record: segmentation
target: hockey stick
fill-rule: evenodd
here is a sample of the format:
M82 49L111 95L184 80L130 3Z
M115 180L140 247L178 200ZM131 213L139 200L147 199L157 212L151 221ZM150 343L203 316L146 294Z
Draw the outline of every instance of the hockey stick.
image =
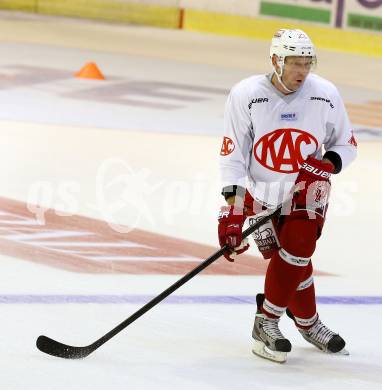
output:
M58 357L69 359L78 359L85 358L140 317L171 294L188 281L214 262L224 254L229 247L226 245L219 250L204 261L176 282L146 304L141 308L110 331L94 342L89 345L80 347L67 345L54 340L46 336L41 335L37 338L36 345L39 350L47 354ZM275 211L265 216L243 232L243 238L246 238L267 221L280 212L281 205Z

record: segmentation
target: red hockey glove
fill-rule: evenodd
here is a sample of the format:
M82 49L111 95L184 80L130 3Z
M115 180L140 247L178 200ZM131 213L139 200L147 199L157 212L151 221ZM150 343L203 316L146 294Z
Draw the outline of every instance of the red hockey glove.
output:
M301 211L308 214L311 213L324 217L326 212L330 191L330 177L334 170L334 168L330 163L326 163L309 156L307 160L303 163L295 183L294 192L292 203L292 214Z
M235 256L244 252L249 248L248 239L242 239L242 229L246 217L243 209L232 206L222 206L218 218L218 233L220 246L222 247L227 244L231 248L223 254L228 261L233 262Z

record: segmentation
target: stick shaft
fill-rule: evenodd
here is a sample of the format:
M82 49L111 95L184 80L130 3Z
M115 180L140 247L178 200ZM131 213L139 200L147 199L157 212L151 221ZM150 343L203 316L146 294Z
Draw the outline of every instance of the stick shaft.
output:
M107 333L91 344L86 346L79 347L67 345L56 341L45 336L39 336L36 343L38 349L53 356L69 359L75 359L84 358L93 352L136 320L171 294L222 256L229 246L225 245L215 253L185 275L173 284L134 313L129 317ZM247 237L266 222L280 212L281 206L275 210L262 218L243 232L243 238Z
M109 340L129 325L136 320L171 294L218 259L221 257L228 248L228 246L226 245L208 258L177 281L157 296L155 297L141 308L94 343L97 348ZM265 216L253 225L246 229L243 233L243 238L246 238L262 225L278 213L281 209L280 207L272 213Z

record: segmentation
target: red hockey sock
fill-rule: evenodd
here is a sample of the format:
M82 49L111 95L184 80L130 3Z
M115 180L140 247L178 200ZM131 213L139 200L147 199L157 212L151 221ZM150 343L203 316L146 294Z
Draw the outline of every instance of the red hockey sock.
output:
M312 221L305 219L292 219L287 217L280 233L280 239L281 249L273 255L267 270L265 281L265 299L262 309L263 313L272 318L277 318L283 314L296 292L297 288L309 271L310 257L314 253L317 236L317 225ZM313 288L313 298L314 296L314 286ZM312 288L310 292L312 295Z
M295 294L297 287L306 271L304 267L292 265L281 258L277 251L273 256L268 267L265 280L265 299L262 310L264 314L271 318L276 318L282 315L286 309L291 298Z
M307 268L306 273L303 279L298 286L296 292L292 297L288 304L288 309L291 311L295 318L294 319L296 325L300 328L305 329L309 328L313 325L317 318L316 304L315 291L312 273L313 269L311 262L310 262Z

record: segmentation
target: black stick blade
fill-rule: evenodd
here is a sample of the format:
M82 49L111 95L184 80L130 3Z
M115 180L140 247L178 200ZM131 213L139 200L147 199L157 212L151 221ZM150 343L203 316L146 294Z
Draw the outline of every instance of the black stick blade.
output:
M87 357L94 349L90 346L80 347L70 346L56 341L48 337L41 335L43 336L39 336L36 342L36 345L39 350L47 354L57 357L68 359L81 359Z

